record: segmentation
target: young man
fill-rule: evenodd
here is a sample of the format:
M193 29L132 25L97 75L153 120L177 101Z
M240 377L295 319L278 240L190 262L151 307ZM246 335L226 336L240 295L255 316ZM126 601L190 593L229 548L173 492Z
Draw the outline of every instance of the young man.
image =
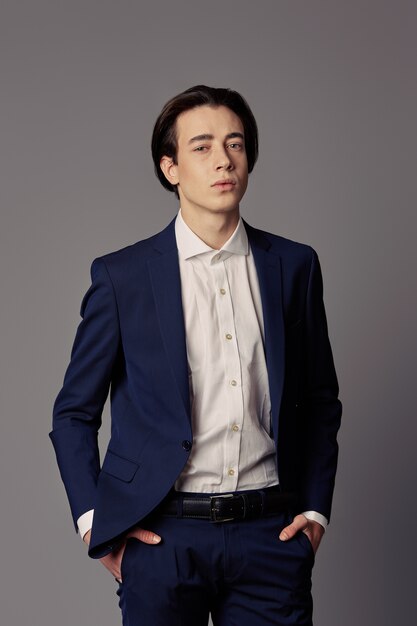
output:
M94 260L91 271L92 283L81 304L81 318L64 383L54 405L52 439L76 526L89 546L89 555L100 560L117 580L124 625L132 626L207 625L210 612L215 626L307 625L312 623L311 575L315 554L330 516L338 449L336 440L341 414L337 382L327 330L318 257L310 247L253 228L240 217L239 207L258 154L257 125L247 103L236 91L199 86L181 93L166 104L155 125L151 147L158 179L179 198L179 214L159 234ZM102 409L111 384L112 435L101 469L97 444Z

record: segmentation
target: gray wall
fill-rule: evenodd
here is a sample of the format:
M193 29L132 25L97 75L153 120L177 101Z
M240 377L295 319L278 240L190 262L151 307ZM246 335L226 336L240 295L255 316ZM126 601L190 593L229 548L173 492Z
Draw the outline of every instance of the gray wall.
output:
M161 188L153 174L149 145L152 124L163 103L172 95L198 82L239 89L249 101L260 125L261 155L242 206L242 215L254 225L312 245L319 251L325 280L325 299L344 408L340 462L332 521L318 554L314 576L315 620L318 626L388 626L412 623L415 570L411 555L415 545L415 421L416 187L416 4L412 1L197 1L156 2L67 0L2 1L0 23L1 111L1 356L1 549L0 620L8 626L116 625L120 620L114 581L100 563L90 560L73 527L48 436L52 404L62 382L93 258L156 232L176 214L176 199Z

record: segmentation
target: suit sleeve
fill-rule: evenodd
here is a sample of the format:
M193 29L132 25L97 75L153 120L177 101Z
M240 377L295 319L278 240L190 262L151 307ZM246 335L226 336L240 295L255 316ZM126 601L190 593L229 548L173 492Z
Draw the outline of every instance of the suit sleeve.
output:
M327 323L323 299L323 286L321 270L316 252L312 250L312 254L305 309L304 340L304 376L300 407L303 437L301 495L301 507L306 510L313 510L319 512L329 520L338 458L338 445L336 437L340 426L342 406L338 398L339 388L328 333Z
M91 268L91 285L82 301L80 314L82 319L78 327L72 349L70 362L65 375L63 385L54 403L52 431L50 435L55 451L60 472L67 493L76 531L78 518L87 511L93 509L97 480L100 469L100 463L97 437L100 426L103 407L107 397L120 344L119 320L114 290L105 264L102 259L94 259Z

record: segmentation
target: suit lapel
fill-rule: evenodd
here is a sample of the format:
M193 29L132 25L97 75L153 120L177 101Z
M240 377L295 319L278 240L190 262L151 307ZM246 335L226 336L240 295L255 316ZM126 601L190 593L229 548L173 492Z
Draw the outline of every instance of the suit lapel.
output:
M154 247L159 255L148 260L148 264L157 313L159 326L173 375L187 415L190 420L190 410L188 372L185 331L181 292L181 283L177 248L175 234L175 217L166 228L155 236Z
M271 401L273 434L277 442L278 432L278 423L283 387L285 365L284 361L285 353L285 338L282 299L282 291L281 258L275 253L270 251L271 243L260 231L250 226L243 220L248 236L257 272L261 296L264 323L265 341L265 350Z

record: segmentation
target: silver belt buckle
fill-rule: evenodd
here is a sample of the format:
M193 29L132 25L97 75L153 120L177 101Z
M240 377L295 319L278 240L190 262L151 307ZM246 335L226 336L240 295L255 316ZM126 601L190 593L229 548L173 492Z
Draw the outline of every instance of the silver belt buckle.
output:
M218 522L223 522L232 521L236 518L233 517L225 518L226 517L219 518L217 517L216 510L213 506L213 500L216 498L233 498L234 494L230 493L228 494L223 494L212 496L210 496L210 501L211 505L210 512L210 521L215 523Z

